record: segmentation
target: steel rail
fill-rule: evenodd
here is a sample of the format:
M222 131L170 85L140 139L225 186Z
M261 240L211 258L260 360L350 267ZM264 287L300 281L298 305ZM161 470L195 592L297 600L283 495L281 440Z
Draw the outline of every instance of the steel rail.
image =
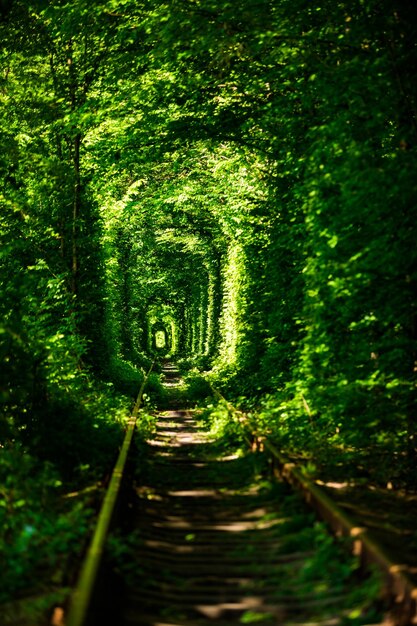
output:
M298 466L286 458L267 437L262 436L262 443L278 464L279 472L284 479L295 488L302 493L304 500L317 511L321 518L327 522L336 536L343 536L353 538L353 553L358 556L362 567L366 568L372 565L376 565L385 580L384 597L390 602L393 612L390 616L393 624L400 626L417 623L417 587L405 570L405 566L393 561L380 544L374 540L367 529L355 523L336 502L329 497L321 487L306 477ZM231 413L235 414L238 422L256 440L259 436L244 413L235 407L216 389L210 384L215 395L224 401ZM251 440L246 436L246 442Z
M384 595L391 605L393 610L402 616L398 622L392 614L393 623L403 624L416 623L417 619L417 587L405 570L405 566L392 560L381 545L372 538L372 534L368 529L353 522L343 509L327 495L323 489L305 476L296 464L288 461L285 457L267 438L263 444L278 462L280 473L291 485L301 491L307 503L311 505L330 526L337 536L350 537L353 541L353 553L360 558L361 565L365 568L371 565L377 566L384 578L385 582Z
M85 557L81 571L71 599L68 615L64 626L83 626L86 622L102 558L107 537L114 513L122 482L123 475L130 448L145 387L155 363L155 360L145 375L138 393L127 427L127 431L114 468L110 480L98 517L97 523Z

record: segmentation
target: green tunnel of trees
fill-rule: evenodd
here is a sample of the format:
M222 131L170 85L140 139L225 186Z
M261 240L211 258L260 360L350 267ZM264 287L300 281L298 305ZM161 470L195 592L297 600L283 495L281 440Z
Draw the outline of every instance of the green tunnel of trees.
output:
M155 353L206 370L228 397L255 412L259 426L289 448L314 451L361 466L378 481L400 479L415 462L416 440L417 303L416 44L417 5L410 1L358 0L309 2L305 0L171 0L75 0L1 1L0 98L0 239L1 471L8 474L15 455L59 465L65 449L66 469L94 463L93 436L110 449L117 434L102 434L99 415L120 407L120 393L132 396ZM65 431L82 432L69 452Z

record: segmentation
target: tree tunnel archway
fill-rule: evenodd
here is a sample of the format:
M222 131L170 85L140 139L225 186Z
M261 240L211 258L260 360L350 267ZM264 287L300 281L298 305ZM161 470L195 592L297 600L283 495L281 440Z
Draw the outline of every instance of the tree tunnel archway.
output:
M127 194L125 207L129 207L128 219L117 222L120 233L117 240L123 242L123 253L119 264L121 292L126 297L122 310L136 313L136 332L137 344L143 352L151 354L155 347L153 324L157 321L162 322L169 338L169 354L184 357L214 357L218 345L221 304L221 284L222 250L225 244L221 233L210 215L203 222L191 204L185 204L178 213L170 209L176 219L169 219L166 212L150 212L145 203L139 206L136 202L130 203L131 196ZM127 337L129 330L123 326L123 336ZM125 319L129 319L130 313L126 313Z
M162 356L164 356L171 353L172 347L172 339L171 328L161 321L158 321L153 324L151 328L152 342L152 351Z
M153 299L148 305L145 322L147 339L146 346L147 351L151 354L157 353L165 356L174 357L178 354L179 339L181 335L179 324L178 307L167 303L157 302Z

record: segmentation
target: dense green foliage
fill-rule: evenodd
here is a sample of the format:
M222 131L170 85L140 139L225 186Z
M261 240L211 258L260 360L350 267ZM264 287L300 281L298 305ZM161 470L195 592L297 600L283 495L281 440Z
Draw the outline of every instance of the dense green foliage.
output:
M184 1L82 0L1 2L0 101L0 310L1 400L0 430L2 453L21 451L40 463L51 463L62 480L76 481L86 463L104 467L119 427L98 417L120 411L120 393L133 397L154 354L171 357L186 365L206 369L226 394L257 410L259 425L288 447L318 451L326 459L351 460L378 481L405 480L416 459L417 281L415 145L417 140L415 6L410 0L394 3L369 0L307 2L299 0Z

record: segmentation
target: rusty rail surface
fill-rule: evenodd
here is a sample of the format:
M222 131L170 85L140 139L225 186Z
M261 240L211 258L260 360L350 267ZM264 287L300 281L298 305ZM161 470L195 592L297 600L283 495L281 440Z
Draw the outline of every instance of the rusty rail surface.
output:
M83 626L86 622L102 558L107 537L114 514L129 451L133 437L139 411L145 387L155 363L154 361L145 376L137 396L128 425L124 440L107 489L99 514L97 523L74 591L71 599L68 616L65 622L65 626Z
M350 537L353 541L353 553L358 556L362 567L376 566L382 575L384 582L383 595L389 604L391 612L390 616L390 623L396 626L404 626L417 623L417 586L404 570L404 566L392 560L381 545L373 538L370 531L354 522L339 505L328 496L322 488L304 475L301 468L294 463L289 461L281 451L266 437L262 435L262 443L274 460L281 476L296 489L302 493L304 499L330 527L337 536ZM246 433L245 438L246 442L256 441L258 437L256 430L243 412L235 407L216 389L211 385L214 394L223 401Z

